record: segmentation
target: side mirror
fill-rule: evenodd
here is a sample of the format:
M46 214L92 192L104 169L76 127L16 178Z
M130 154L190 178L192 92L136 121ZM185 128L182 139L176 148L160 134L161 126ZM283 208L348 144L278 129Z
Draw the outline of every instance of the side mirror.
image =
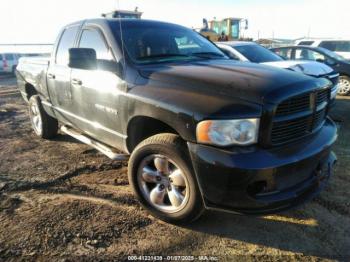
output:
M334 60L330 58L328 58L325 63L330 66L333 66L337 65L337 62Z
M68 66L72 68L89 70L93 70L97 69L97 63L96 52L94 49L88 48L70 48L69 51L69 62Z
M316 61L321 63L325 63L328 62L323 59L318 58L317 60L316 58Z
M117 62L113 60L109 60L99 59L97 63L97 68L100 70L104 71L108 71L116 74L120 77L122 77L123 72L123 68L120 62Z

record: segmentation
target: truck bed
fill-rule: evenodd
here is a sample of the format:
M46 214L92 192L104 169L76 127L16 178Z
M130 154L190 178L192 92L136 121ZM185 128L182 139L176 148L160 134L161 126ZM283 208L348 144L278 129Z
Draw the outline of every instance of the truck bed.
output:
M45 94L47 93L46 75L49 64L50 57L47 56L43 57L24 57L20 58L16 71L17 80L17 84L20 91L25 100L27 101L27 95L29 86L36 89L38 93Z

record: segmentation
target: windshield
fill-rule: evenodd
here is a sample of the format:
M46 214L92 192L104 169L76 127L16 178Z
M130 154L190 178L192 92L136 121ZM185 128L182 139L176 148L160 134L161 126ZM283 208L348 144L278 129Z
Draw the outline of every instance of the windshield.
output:
M346 59L340 55L339 55L336 53L324 48L320 47L319 50L320 50L326 55L336 60L345 61L346 61Z
M196 32L183 27L169 24L145 21L147 22L139 22L131 23L130 21L124 22L123 20L122 27L123 45L128 55L132 61L138 64L144 64L162 62L169 62L186 60L205 59L228 59L216 46ZM118 42L121 43L120 34L120 26L119 21L112 21L111 24L112 29Z
M262 46L255 44L249 44L247 45L233 46L234 50L235 49L248 59L250 62L259 63L270 62L279 61L283 61L283 59L279 56L271 51L267 49Z

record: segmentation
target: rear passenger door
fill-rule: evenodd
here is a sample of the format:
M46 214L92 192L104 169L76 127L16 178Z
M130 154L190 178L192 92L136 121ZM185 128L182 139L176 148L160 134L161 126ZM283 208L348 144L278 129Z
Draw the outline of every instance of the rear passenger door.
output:
M122 79L116 73L108 69L108 65L112 66L117 64L115 57L102 30L96 26L89 25L82 30L78 47L85 48L93 48L96 52L98 70L72 69L71 80L72 95L74 100L79 100L79 104L83 110L82 115L86 121L82 129L87 133L101 141L114 146L118 148L122 139L120 120L118 113L119 107L119 93L121 92L117 87L122 83Z
M66 28L64 30L60 37L56 50L55 55L51 61L47 73L47 82L50 99L55 109L57 118L65 123L70 123L75 124L79 118L76 111L76 103L73 101L72 96L70 85L71 68L68 67L69 54L68 50L74 46L76 41L77 34L79 29L79 25L74 25Z

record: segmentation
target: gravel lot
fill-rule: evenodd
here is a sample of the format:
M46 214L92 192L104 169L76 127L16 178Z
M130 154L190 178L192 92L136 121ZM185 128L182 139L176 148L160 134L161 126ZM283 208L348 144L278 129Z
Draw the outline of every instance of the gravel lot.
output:
M200 255L215 256L219 261L242 260L331 260L350 261L350 172L347 165L350 161L350 98L340 97L332 115L339 125L339 138L335 148L338 159L337 171L326 190L316 199L297 209L276 215L261 217L248 217L216 212L208 212L197 222L187 227L179 227L164 223L151 217L139 205L128 186L126 162L113 162L93 149L65 135L60 135L53 141L39 140L31 130L25 103L14 90L14 79L6 78L0 81L0 260L66 261L87 260L95 261L118 260L126 260L128 255Z

